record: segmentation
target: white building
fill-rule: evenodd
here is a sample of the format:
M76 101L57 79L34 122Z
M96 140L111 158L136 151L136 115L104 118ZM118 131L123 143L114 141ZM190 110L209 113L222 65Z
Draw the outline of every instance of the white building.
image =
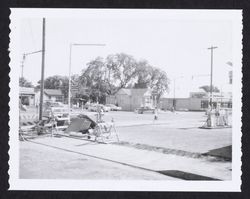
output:
M63 102L64 100L64 96L61 90L57 89L44 89L43 101L45 102L46 101L59 102ZM35 104L38 105L39 105L40 99L40 90L38 90L35 95Z
M29 106L34 106L35 104L35 93L34 88L24 87L19 87L19 99L20 99L22 104Z
M190 93L189 97L181 97L177 96L174 98L167 95L162 96L160 100L160 105L161 109L167 110L171 110L174 106L176 111L177 110L181 110L198 111L203 111L207 109L209 105L210 99L210 93L208 93L201 89L198 90ZM228 108L232 108L232 92L219 92L215 93L214 91L213 96L213 107L217 107L219 104L221 107Z

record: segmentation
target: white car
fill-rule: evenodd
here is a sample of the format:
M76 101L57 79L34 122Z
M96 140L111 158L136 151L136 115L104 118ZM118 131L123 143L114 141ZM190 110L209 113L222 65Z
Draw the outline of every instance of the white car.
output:
M69 116L68 109L63 107L50 107L46 108L43 112L43 116L45 117L48 117L49 118L53 116L58 120L69 120Z
M91 104L88 108L89 111L92 111L97 112L99 106L104 112L106 112L110 111L110 107L105 106L101 104Z
M97 104L90 104L88 107L89 112L90 111L92 111L96 112L97 110Z
M105 106L110 108L111 111L118 111L122 110L122 108L113 104L106 104Z
M112 109L111 108L105 105L102 105L102 108L104 112L108 112Z

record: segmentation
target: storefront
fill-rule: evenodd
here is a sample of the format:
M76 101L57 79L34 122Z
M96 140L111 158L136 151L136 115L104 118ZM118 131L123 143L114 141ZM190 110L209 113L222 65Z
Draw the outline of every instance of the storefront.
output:
M28 106L34 106L35 104L35 95L34 88L23 87L19 87L19 98L22 104Z

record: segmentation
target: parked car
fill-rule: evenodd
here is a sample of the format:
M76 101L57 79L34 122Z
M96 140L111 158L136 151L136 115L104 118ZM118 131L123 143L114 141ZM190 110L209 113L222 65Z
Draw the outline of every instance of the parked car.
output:
M150 112L154 113L155 109L150 107L139 107L141 108L136 108L135 111L135 113L142 114L145 112Z
M104 112L108 112L112 109L111 108L105 105L101 105L101 109L102 108Z
M110 110L113 111L118 111L122 110L122 108L113 104L107 104L104 106L109 107L110 107Z
M43 116L46 117L50 118L50 117L54 116L56 119L57 120L61 120L67 118L65 119L69 119L69 116L68 109L63 107L50 107L46 108L43 112Z
M64 107L69 106L60 102L47 101L44 103L45 107Z
M102 110L102 111L107 112L111 110L110 107L105 106L101 104L91 104L90 106L89 104L88 110L91 111L97 112L99 106Z
M97 104L90 104L88 107L89 112L90 111L92 111L96 112L97 110Z

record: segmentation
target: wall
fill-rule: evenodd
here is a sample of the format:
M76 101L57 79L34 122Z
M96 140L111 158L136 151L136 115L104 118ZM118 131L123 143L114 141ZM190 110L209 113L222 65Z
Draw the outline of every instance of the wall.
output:
M115 106L116 102L116 97L114 96L107 96L106 99L106 104L114 104Z
M131 95L125 92L119 92L114 96L107 96L106 101L107 104L118 104L118 106L122 107L122 110L127 111L134 111L135 109L145 105L146 100L144 98L144 93L148 90L146 89L132 89L131 91ZM152 103L152 99L150 99L150 95L148 101L147 105L151 105Z
M130 111L132 110L131 101L131 97L128 95L117 95L116 98L118 106L122 107L122 110L126 111Z
M173 99L169 98L163 98L161 99L160 100L160 108L166 110L171 110L171 109L173 106Z
M180 99L177 98L175 99L176 103L176 108L177 112L179 110L190 110L190 99L188 98L178 98Z
M189 110L194 111L199 111L204 110L201 106L201 101L203 100L207 100L203 98L190 98L190 106Z
M176 110L185 110L195 111L199 111L204 110L201 107L201 101L205 99L197 98L176 98ZM160 106L161 104L161 109L170 110L173 106L173 98L162 98L161 101Z

